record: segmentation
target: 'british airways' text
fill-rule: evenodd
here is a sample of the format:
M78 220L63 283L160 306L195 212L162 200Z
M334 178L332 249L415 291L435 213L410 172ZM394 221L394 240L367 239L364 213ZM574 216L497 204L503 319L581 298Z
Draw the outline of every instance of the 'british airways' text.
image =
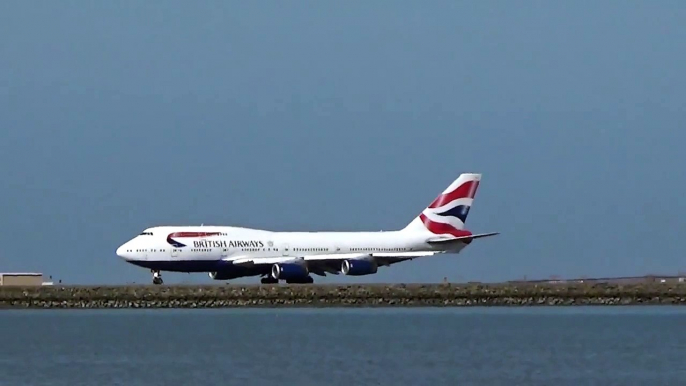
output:
M251 240L198 240L193 242L195 248L263 248L265 244L261 241Z

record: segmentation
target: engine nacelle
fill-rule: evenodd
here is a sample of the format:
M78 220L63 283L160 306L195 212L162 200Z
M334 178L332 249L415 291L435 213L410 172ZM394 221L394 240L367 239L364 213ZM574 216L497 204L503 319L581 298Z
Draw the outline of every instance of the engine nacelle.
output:
M378 269L378 265L374 261L366 260L347 259L349 260L344 260L341 264L341 271L344 275L355 276L360 276L372 274L376 273Z
M211 279L216 280L228 280L237 278L240 276L230 272L223 272L219 271L221 272L209 272L208 275Z
M281 280L292 280L303 279L309 276L309 272L307 268L304 264L286 263L277 263L272 266L272 270L271 274L274 279Z

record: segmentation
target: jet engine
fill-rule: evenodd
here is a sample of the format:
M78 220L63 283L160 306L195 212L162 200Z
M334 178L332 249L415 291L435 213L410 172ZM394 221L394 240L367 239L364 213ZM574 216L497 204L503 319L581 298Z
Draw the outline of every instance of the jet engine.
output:
M272 266L271 276L275 279L280 280L293 280L304 279L309 276L309 272L307 268L304 264L290 263L277 263Z
M347 259L342 261L341 266L341 271L344 275L355 276L360 276L374 274L378 271L378 266L375 261L371 260L361 259Z

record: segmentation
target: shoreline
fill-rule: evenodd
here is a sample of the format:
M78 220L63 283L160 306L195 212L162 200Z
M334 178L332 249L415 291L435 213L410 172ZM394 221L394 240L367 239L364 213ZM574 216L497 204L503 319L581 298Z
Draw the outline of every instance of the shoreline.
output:
M0 287L0 309L112 309L135 308L147 309L158 308L273 308L277 307L302 308L361 307L373 308L386 307L472 307L477 306L504 307L624 305L686 305L686 283L594 284L565 283L557 284L523 283L471 284L441 283L437 284L348 284L284 285L154 285L80 286Z

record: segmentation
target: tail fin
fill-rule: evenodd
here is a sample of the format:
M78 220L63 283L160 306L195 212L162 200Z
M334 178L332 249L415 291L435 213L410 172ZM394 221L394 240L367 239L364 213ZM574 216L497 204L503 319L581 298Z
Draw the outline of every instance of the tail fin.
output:
M423 232L429 232L436 235L447 235L458 237L472 234L465 230L465 223L481 179L481 174L467 173L463 173L449 186L426 208L411 222L402 231Z

